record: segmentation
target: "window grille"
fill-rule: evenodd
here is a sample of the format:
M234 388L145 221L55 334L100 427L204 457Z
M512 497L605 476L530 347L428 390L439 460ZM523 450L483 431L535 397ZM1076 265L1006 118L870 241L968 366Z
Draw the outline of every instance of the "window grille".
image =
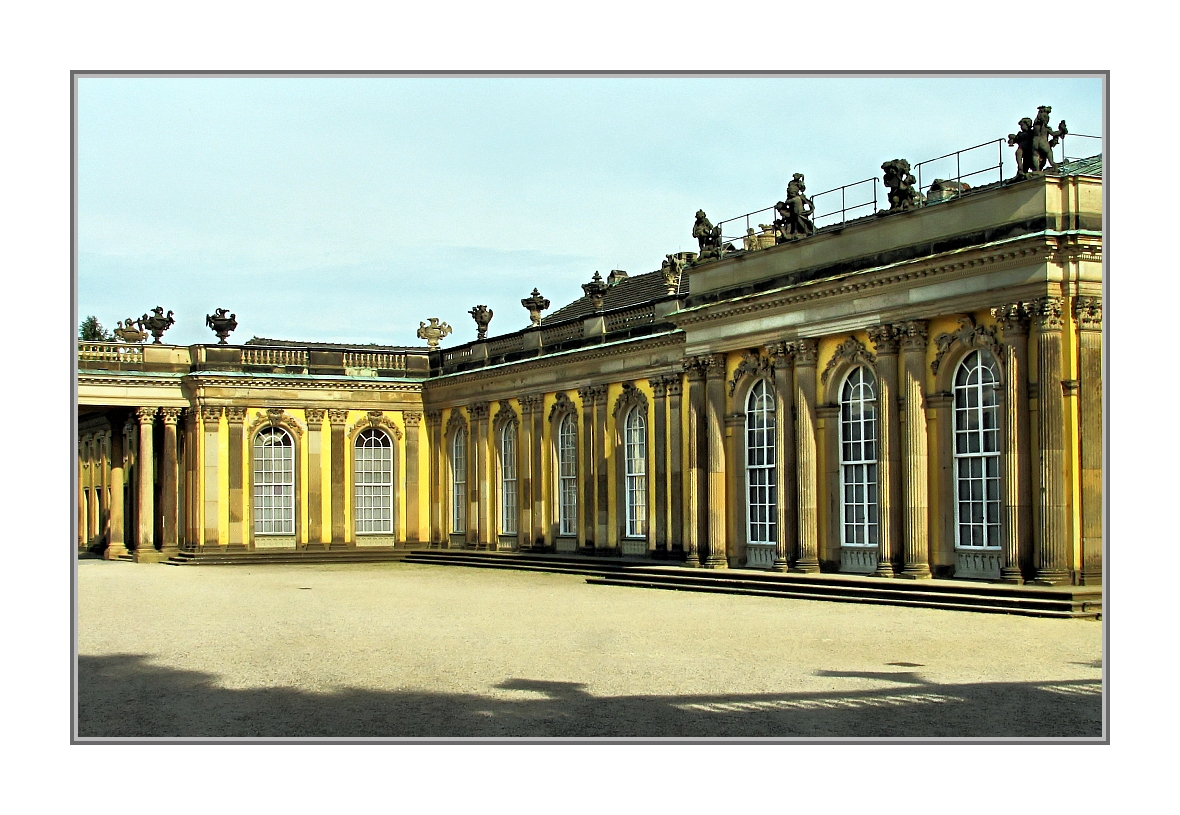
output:
M878 444L878 413L876 405L875 381L871 372L863 366L858 366L847 377L841 391L840 449L842 512L842 545L872 547L878 546L878 483L877 478Z
M625 489L627 520L627 537L646 537L646 492L646 421L640 408L634 406L627 415L624 425Z
M577 502L577 470L575 417L567 414L560 422L558 437L559 502L559 535L568 536L576 535Z
M517 453L516 449L517 437L515 425L510 422L505 424L501 432L501 529L503 534L512 535L517 534Z
M354 456L355 528L356 534L392 533L392 465L393 447L388 434L376 429L367 429L356 438Z
M775 543L777 534L777 485L775 476L776 456L775 438L776 432L776 418L773 392L766 379L761 379L751 388L746 407L747 532L749 543Z
M456 431L452 441L452 531L458 533L465 532L467 495L466 484L466 435L464 431Z
M261 430L255 438L253 447L254 485L254 531L256 535L294 535L294 446L290 435L284 429L271 427Z
M1000 382L998 369L991 355L976 349L970 353L959 366L955 376L954 397L955 429L954 433L957 545L964 548L997 548L1001 545L1000 532L1000 452L998 395Z

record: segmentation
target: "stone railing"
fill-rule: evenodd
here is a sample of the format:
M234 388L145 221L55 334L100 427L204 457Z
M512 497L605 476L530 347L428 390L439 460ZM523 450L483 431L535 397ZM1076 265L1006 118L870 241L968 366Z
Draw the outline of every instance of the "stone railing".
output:
M445 365L463 361L472 356L472 349L469 345L458 349L443 352L443 364Z
M143 346L123 344L111 342L96 342L78 341L78 361L97 361L141 363L143 359Z
M307 367L308 363L308 352L304 350L269 348L242 347L242 364L249 365L284 367L284 366Z
M559 343L567 340L581 338L583 335L583 323L580 321L574 321L542 329L542 344L547 345Z
M519 334L500 338L492 341L488 343L487 349L489 356L494 356L523 350L523 337Z
M605 316L605 328L608 333L626 329L636 326L654 323L655 312L653 303L643 306L607 314Z
M347 368L362 368L373 369L406 370L406 355L377 352L345 352L343 356L343 365Z

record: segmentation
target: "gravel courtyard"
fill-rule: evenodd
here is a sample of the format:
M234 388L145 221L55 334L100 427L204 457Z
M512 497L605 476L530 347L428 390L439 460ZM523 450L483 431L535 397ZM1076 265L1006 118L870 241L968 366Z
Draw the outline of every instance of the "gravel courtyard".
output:
M374 564L175 567L86 560L78 563L78 736L83 737L903 737L1101 737L1101 624L1096 622L587 585L580 576L397 563Z

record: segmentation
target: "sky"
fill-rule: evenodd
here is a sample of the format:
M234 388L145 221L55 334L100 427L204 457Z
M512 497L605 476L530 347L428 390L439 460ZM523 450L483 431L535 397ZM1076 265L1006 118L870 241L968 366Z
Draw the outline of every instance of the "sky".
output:
M1004 137L1045 103L1073 134L1103 135L1102 82L1098 77L535 77L80 77L77 81L77 314L96 316L107 329L160 305L177 317L164 341L180 344L216 341L203 318L220 306L237 314L233 343L255 336L306 341L419 345L418 323L436 316L454 328L444 347L475 339L471 307L486 303L495 313L488 335L517 331L530 321L519 301L537 287L556 309L582 295L580 284L616 268L639 274L656 270L666 253L697 248L691 232L695 211L704 209L714 224L781 201L792 173L804 172L809 195L880 175L882 161L903 157L913 164ZM962 171L997 165L1001 149L993 145L964 155ZM1100 140L1066 137L1070 157L1101 153ZM923 181L955 175L953 158L923 168ZM847 191L848 204L869 201L868 185ZM1013 148L1003 148L1005 178L1014 174ZM996 169L965 180L984 184L999 178ZM816 200L820 214L832 208L837 193ZM744 235L744 222L724 232Z

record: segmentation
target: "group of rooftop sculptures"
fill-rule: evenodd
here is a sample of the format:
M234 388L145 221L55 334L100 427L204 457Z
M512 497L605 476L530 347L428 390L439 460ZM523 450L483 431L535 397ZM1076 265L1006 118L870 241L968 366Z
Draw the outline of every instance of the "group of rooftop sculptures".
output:
M153 344L162 344L162 335L175 324L174 312L169 309L165 315L163 307L158 306L137 319L129 318L119 321L113 333L119 342L130 344L144 342L149 335L153 338ZM219 308L211 315L206 315L206 325L212 329L219 339L219 344L227 344L228 335L237 327L236 314L229 314L228 310Z
M1036 119L1023 118L1018 121L1019 133L1007 135L1007 145L1016 147L1016 160L1018 171L1014 181L1044 172L1046 163L1051 169L1057 166L1052 157L1052 150L1067 133L1066 122L1061 119L1056 130L1051 129L1049 125L1049 117L1052 111L1051 106L1039 106Z

